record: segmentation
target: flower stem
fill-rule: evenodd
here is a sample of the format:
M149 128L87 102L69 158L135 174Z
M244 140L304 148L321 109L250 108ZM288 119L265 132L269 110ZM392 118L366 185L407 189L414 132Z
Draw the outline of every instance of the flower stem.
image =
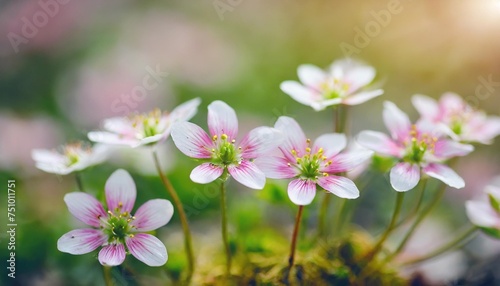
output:
M153 149L153 155L157 171L165 188L169 194L172 198L179 214L180 219L184 234L184 243L186 254L188 261L188 274L187 279L188 285L194 271L194 258L192 246L192 240L191 233L189 227L187 218L182 204L174 188L168 178L163 174L156 151Z
M227 221L227 210L226 193L225 182L221 182L220 192L221 192L220 200L221 216L222 236L225 249L226 257L226 278L230 278L231 264L231 253L228 236Z
M365 260L366 258L366 263L369 263L378 253L381 250L384 243L392 231L393 230L398 218L402 205L405 193L403 192L398 192L397 195L395 208L390 222L387 228L378 241L372 250L366 255Z
M113 286L114 284L112 280L111 271L111 267L107 266L103 266L103 273L105 284L107 286Z
M318 219L318 237L323 237L325 234L325 219L328 208L331 198L331 194L325 193L324 196L321 206Z
M423 220L430 212L434 207L441 199L446 189L446 185L442 185L444 186L437 192L435 196L432 200L427 206L427 207L423 209L419 216L418 216L409 230L399 245L394 252L387 256L385 260L386 262L389 261L402 251L404 247L416 229Z
M427 260L432 259L448 251L465 244L474 237L473 234L477 234L477 227L475 226L470 227L455 239L451 241L437 249L424 256L409 260L402 263L403 266L405 266L419 263Z
M296 218L292 239L290 251L290 255L288 260L289 266L290 271L294 264L295 253L296 247L297 238L299 230L302 215L303 207L304 206L300 205L299 208Z
M82 181L80 173L76 172L75 173L75 178L77 186L79 190L79 191L84 192L83 182Z
M413 218L418 212L420 208L423 201L425 191L427 183L427 178L425 178L421 180L418 201L417 199L417 203L410 213L405 217L398 222L394 227L394 229L395 229L407 222L409 220Z

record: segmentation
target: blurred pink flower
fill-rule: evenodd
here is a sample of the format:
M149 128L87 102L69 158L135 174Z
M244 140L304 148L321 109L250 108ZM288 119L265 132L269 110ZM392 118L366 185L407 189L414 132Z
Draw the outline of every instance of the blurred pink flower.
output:
M289 95L298 102L312 107L316 111L322 110L329 106L341 104L350 105L355 105L363 103L373 98L383 94L383 90L379 89L375 90L364 90L364 88L372 82L375 77L376 73L375 69L360 62L350 59L336 60L330 67L328 71L324 71L318 67L308 64L299 66L298 71L298 75L301 83L294 81L285 81L280 86L281 90Z
M238 132L238 120L234 109L222 101L214 101L208 107L208 124L210 136L197 125L187 122L176 123L172 129L172 139L179 150L187 156L206 161L192 171L190 177L194 182L204 184L212 182L227 172L237 181L250 188L257 189L263 189L266 180L264 173L254 164L254 160L265 155L277 147L282 141L281 134L278 130L268 127L259 127L252 130L237 144L235 139Z
M466 207L467 215L473 224L483 229L485 233L494 237L500 238L500 185L490 185L486 187L485 192L488 198L488 201L472 200L466 202Z
M288 196L293 203L299 205L309 205L313 200L317 190L317 185L325 190L342 198L353 199L359 197L359 191L354 183L349 178L333 175L351 170L370 158L373 152L366 150L360 150L350 153L340 153L346 146L346 138L344 134L332 133L323 135L317 138L311 147L311 140L306 138L301 128L295 120L289 117L281 116L274 126L285 135L285 142L279 148L282 154L278 157L265 157L258 160L258 165L263 170L267 177L277 179L293 179L288 186Z
M168 200L160 199L149 200L138 208L133 217L131 213L136 197L136 186L131 176L125 170L119 169L110 176L105 185L106 201L108 208L107 213L99 201L87 193L77 192L66 194L64 199L70 212L78 219L94 228L79 229L73 230L65 234L58 240L57 245L59 251L77 255L85 254L93 251L99 247L103 246L98 255L99 262L103 265L112 266L120 265L125 259L127 251L137 259L150 266L161 266L166 263L168 256L164 244L157 238L152 235L140 232L148 232L161 227L169 222L174 212L172 204Z
M358 135L357 140L360 145L379 153L397 158L400 161L391 169L390 176L391 185L397 191L407 191L413 188L418 184L422 171L429 176L440 180L452 187L457 188L463 188L465 184L462 178L450 168L440 163L453 157L466 155L473 151L473 146L459 143L452 140L443 139L441 134L435 128L435 126L425 121L420 121L416 125L412 125L407 115L397 107L393 102L385 101L383 115L385 125L392 135L389 137L383 133L372 131L363 131Z

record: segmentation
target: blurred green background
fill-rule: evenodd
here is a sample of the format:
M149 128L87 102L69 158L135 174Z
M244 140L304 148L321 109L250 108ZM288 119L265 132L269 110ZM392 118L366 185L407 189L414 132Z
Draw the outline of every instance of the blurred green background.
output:
M104 118L126 115L125 109L131 112L145 112L155 107L170 110L183 101L196 97L204 100L193 122L206 127L206 106L213 100L223 100L236 109L240 124L240 135L256 126L273 124L280 115L295 117L312 139L333 129L331 110L317 112L294 101L278 88L282 81L296 78L296 66L308 62L325 68L335 59L350 56L363 60L377 69L377 80L385 90L385 95L350 109L351 136L365 129L385 131L381 113L383 100L392 100L415 120L417 115L410 102L411 94L420 93L437 98L448 90L463 96L470 104L491 114L500 114L500 4L496 0L306 1L220 0L190 1L135 1L3 0L0 4L0 180L3 196L0 200L1 230L6 224L7 179L15 179L17 194L17 278L13 280L4 275L5 267L1 267L0 283L4 285L94 285L103 283L96 254L74 256L56 251L56 241L64 233L80 225L69 213L63 201L64 194L76 190L73 175L57 176L36 170L29 151L34 148L53 148L66 142L85 139L88 131L98 129ZM484 186L496 175L500 174L500 139L491 146L478 146L475 152L458 162L457 171L464 177L467 187L461 190L449 190L440 209L422 229L409 251L421 251L448 239L454 230L467 223L463 202L480 194ZM273 231L288 238L296 211L286 196L286 182L270 181L264 191L251 191L231 181L229 188L229 205L232 235L249 241L265 232ZM187 208L195 237L195 247L199 252L206 245L220 244L217 185L196 185L189 180L189 173L197 163L178 152L170 140L162 147L161 160ZM152 198L168 198L155 173L152 158L147 150L124 150L105 163L83 172L84 187L96 194L102 193L105 181L116 168L123 168L132 173L138 188L138 204ZM480 235L468 246L470 251L455 253L437 263L424 265L408 272L423 271L431 281L451 281L461 276L471 263L484 260L500 252L500 243ZM387 182L387 175L374 172L377 178L366 188L355 217L356 223L376 234L387 222L395 196ZM126 264L140 273L135 281L120 278L122 284L147 283L151 285L160 284L167 272L182 266L182 236L177 216L157 233L166 245L170 255L166 268L149 268L129 257ZM149 69L157 69L168 74L139 101L135 101L125 107L123 98L141 84ZM313 205L307 208L306 225L314 232L315 217L322 194L318 194ZM0 258L8 257L6 232L0 233ZM352 47L350 55L345 49L348 44Z

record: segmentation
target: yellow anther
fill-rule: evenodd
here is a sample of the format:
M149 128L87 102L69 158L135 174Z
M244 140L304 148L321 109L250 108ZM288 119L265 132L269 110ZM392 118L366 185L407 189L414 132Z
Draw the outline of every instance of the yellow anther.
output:
M230 141L233 143L235 143L236 142L234 138L233 140Z
M242 149L241 145L239 148L238 146L238 150L242 150Z
M229 137L225 134L222 134L221 137L221 139L225 140Z
M329 174L325 172L323 174L324 178L325 177L329 176Z
M325 151L324 150L323 148L319 148L318 153L321 154Z
M211 149L211 152L214 153L215 153L216 150L215 149Z
M297 154L297 152L293 149L292 148L291 152L295 157Z
M217 140L218 136L217 135L213 135L212 140L215 141Z
M121 202L119 202L118 205L119 208L123 207L123 203Z
M325 156L320 157L324 160L326 160L328 158Z
M130 239L131 238L134 238L134 234L129 234Z
M310 139L306 139L306 143L308 144L312 141Z
M306 150L307 153L310 153L311 152L311 148L307 147Z

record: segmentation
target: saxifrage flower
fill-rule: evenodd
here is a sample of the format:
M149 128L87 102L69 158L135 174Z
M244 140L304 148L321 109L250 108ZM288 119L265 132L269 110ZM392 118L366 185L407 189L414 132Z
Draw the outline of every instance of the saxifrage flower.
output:
M479 227L487 234L500 239L500 186L494 185L490 185L486 187L485 192L488 196L488 200L471 200L466 202L466 209L467 215L473 224Z
M419 182L421 175L421 171L429 176L440 180L452 187L457 188L462 188L465 184L462 178L450 168L442 163L451 158L458 156L463 156L473 151L473 146L456 142L443 137L438 128L428 121L420 121L416 124L412 124L406 114L397 107L394 103L386 101L384 104L383 119L385 124L392 136L390 137L381 132L369 131L364 131L359 134L357 141L359 144L382 155L391 156L395 158L399 161L391 170L390 175L390 181L393 188L397 191L407 191L415 187Z
M106 211L101 203L91 195L81 192L67 193L64 198L69 210L76 218L92 227L73 230L63 235L57 242L58 250L75 255L86 254L102 246L97 258L102 265L113 266L121 264L124 260L128 252L139 260L150 266L160 266L165 264L168 258L166 249L163 243L153 235L145 233L156 229L168 223L173 214L173 206L168 200L160 199L149 200L136 210L134 217L131 213L136 199L136 186L130 174L124 170L120 169L113 173L107 181L105 187L106 200L108 211Z
M179 122L172 127L172 138L177 148L187 156L198 159L204 162L193 170L190 175L192 181L203 184L209 183L220 177L226 171L237 181L250 188L261 189L265 186L265 174L252 162L258 158L264 156L270 151L276 148L282 141L282 134L276 129L269 127L259 127L252 130L239 142L235 141L238 131L238 122L235 110L222 101L214 101L208 107L208 124L210 135L197 125L189 122Z
M383 89L369 90L365 89L375 78L376 72L374 68L352 59L344 59L336 61L325 71L313 65L307 64L299 66L298 71L298 76L301 82L291 81L286 81L280 84L281 90L289 95L295 100L305 105L311 106L314 110L319 111L324 109L329 106L341 104L350 105L355 105L363 103L373 98L383 94Z
M263 170L267 177L277 179L293 179L288 186L288 194L291 201L298 205L308 205L313 201L318 187L343 198L353 199L359 197L359 191L353 181L337 174L351 170L370 158L373 152L368 150L360 150L350 153L340 153L346 146L346 138L344 134L333 133L320 136L312 143L305 135L298 123L290 117L282 116L277 120L275 127L285 135L285 142L279 146L280 156L270 156L258 159L257 164Z

